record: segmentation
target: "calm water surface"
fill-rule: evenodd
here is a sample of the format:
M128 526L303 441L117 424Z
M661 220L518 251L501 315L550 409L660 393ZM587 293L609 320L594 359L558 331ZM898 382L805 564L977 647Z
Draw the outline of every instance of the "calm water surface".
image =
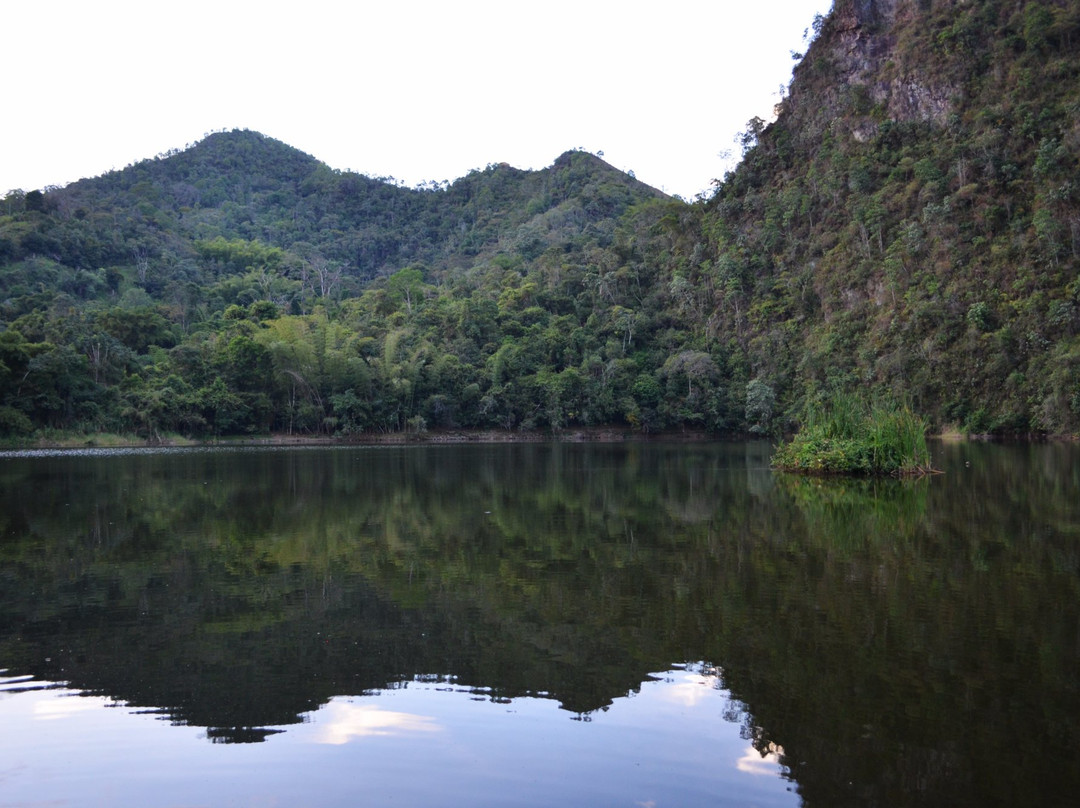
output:
M1080 450L1076 445L938 445L934 459L947 473L921 481L819 481L771 474L766 445L554 445L129 452L0 457L0 806L601 805L606 806L1073 805L1080 790Z

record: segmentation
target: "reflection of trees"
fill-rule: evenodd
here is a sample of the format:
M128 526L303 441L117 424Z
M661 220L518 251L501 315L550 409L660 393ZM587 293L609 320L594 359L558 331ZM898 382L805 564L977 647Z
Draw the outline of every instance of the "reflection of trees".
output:
M21 537L3 551L15 574L5 605L48 644L56 631L71 631L62 643L67 657L43 647L40 656L54 659L50 675L69 679L83 671L90 689L103 688L137 703L177 705L176 716L197 723L223 723L222 709L236 726L286 722L346 685L370 689L415 673L453 673L511 694L546 689L574 710L591 711L639 684L645 673L681 656L685 641L669 649L668 631L655 628L673 609L657 604L676 589L669 579L688 575L658 562L692 545L671 513L706 512L716 452L668 454L667 460L641 450L522 446L503 448L216 454L190 453L96 460L75 458L23 463L4 487L7 534ZM306 691L307 697L274 711L272 693ZM15 597L17 589L39 593L32 604ZM733 475L742 459L741 448L724 473ZM306 677L327 686L304 687ZM105 675L114 685L88 681Z
M416 674L452 674L504 696L547 690L573 711L597 710L675 660L705 659L723 665L725 683L754 715L748 732L760 750L777 743L809 804L1024 802L1023 788L1053 804L1080 775L1060 768L1043 749L1075 749L1080 703L1077 696L1080 500L1075 447L944 446L934 461L949 473L925 481L825 481L771 476L759 446L624 446L538 445L183 454L7 463L0 472L0 626L0 657L5 664L142 704L165 706L176 719L219 728L232 739L250 738L250 728L288 722L334 695L375 689Z
M815 804L987 804L1064 803L1078 778L1040 750L1073 747L1080 738L1080 702L1073 675L1078 663L1078 560L1074 542L1080 523L1075 447L994 447L966 445L942 448L949 474L926 483L852 484L848 481L780 481L795 503L800 526L774 528L786 543L748 562L774 588L770 595L755 599L771 623L759 636L739 629L724 644L729 686L752 706L755 719L792 754L786 761L808 801Z

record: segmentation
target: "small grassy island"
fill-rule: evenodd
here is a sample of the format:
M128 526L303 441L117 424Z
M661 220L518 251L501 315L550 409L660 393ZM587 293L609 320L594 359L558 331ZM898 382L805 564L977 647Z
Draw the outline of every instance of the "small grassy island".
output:
M870 404L856 396L838 396L823 404L809 407L802 428L790 441L777 448L772 463L774 468L783 471L816 474L883 475L903 476L932 473L929 451L925 440L926 422L905 406L878 403Z

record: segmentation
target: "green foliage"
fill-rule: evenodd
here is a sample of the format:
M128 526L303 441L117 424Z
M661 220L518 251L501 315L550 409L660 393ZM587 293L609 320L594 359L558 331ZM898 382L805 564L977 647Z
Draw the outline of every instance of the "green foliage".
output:
M930 470L930 457L925 438L926 422L908 408L890 404L867 404L864 399L851 395L837 394L825 401L808 406L803 426L792 440L778 448L773 458L773 465L781 470L825 474L888 474L895 475L924 473Z
M232 272L244 272L259 268L275 269L281 265L284 255L281 249L264 245L256 241L249 241L242 239L226 239L220 235L212 240L195 242L194 247L198 254L204 261L216 263L223 269Z
M624 383L589 322L594 310L582 304L584 266L613 240L617 221L634 205L660 195L585 153L568 153L542 173L492 166L458 181L413 191L385 181L331 171L307 156L253 132L216 133L194 147L48 193L9 195L0 225L5 273L0 273L1 327L8 326L0 384L7 431L24 434L42 426L72 430L101 421L151 439L167 432L204 436L267 430L350 435L411 425L557 428L622 421L616 385ZM640 315L624 305L615 320L621 357L631 345ZM609 293L595 323L609 323L605 309L628 302ZM23 345L41 345L34 363Z
M1060 381L1050 384L1046 349L1075 333L1069 287L1080 267L1080 199L1075 180L1080 144L1075 122L1080 105L1080 42L1076 11L1064 3L925 4L902 11L885 3L869 18L847 3L833 14L859 29L858 56L828 25L811 47L776 122L759 132L744 160L707 204L704 223L712 265L752 262L752 284L732 284L714 298L714 319L720 331L737 336L753 375L765 375L776 392L777 417L789 423L820 390L847 389L911 399L935 426L962 423L967 414L982 410L987 427L996 431L1080 431L1080 421L1066 415Z
M0 205L0 333L17 332L33 348L0 355L0 404L24 415L34 428L78 429L95 424L147 433L168 422L192 437L234 430L353 434L425 423L431 428L555 429L604 423L651 430L692 428L772 434L797 422L808 400L839 390L911 401L932 425L999 431L1080 432L1075 355L1080 348L1080 183L1080 16L1065 3L920 3L900 14L890 4L841 5L821 24L774 123L752 120L741 138L745 158L710 199L691 204L667 198L582 151L567 152L541 172L492 164L455 182L408 187L333 169L256 132L216 132L195 146L61 189L7 195ZM169 378L185 379L194 398L175 411L153 404L170 396ZM219 379L238 404L216 409L194 401ZM858 54L848 49L850 25L858 27Z
M755 434L767 434L770 430L776 402L775 392L772 387L760 378L755 378L746 385L746 407L745 416L751 432Z

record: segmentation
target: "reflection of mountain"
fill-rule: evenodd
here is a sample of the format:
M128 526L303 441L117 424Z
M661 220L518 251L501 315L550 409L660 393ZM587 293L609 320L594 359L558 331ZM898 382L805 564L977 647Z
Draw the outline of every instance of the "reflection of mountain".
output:
M165 705L176 719L201 726L242 728L287 723L335 694L360 692L417 674L449 674L491 686L500 697L545 691L578 713L601 708L701 641L673 641L662 625L672 608L656 608L657 593L670 588L660 560L692 546L673 514L706 513L720 479L745 475L745 449L658 454L643 450L522 446L472 449L360 450L317 452L183 453L26 461L9 467L4 489L5 534L19 538L4 549L9 570L2 602L17 630L2 652L18 666L141 705ZM765 475L763 455L754 464Z
M807 804L995 804L1041 796L1052 805L1080 778L1038 750L1074 748L1080 739L1077 685L1080 591L1074 538L1080 521L1075 447L956 447L934 460L950 473L919 484L838 484L772 478L761 446L523 446L207 453L7 462L0 474L0 665L144 705L164 707L175 720L209 727L224 740L258 740L257 727L287 724L335 695L364 692L423 674L447 675L490 687L496 699L546 691L573 712L602 708L675 660L706 659L723 665L726 684L755 716L747 729L761 751L778 744Z

